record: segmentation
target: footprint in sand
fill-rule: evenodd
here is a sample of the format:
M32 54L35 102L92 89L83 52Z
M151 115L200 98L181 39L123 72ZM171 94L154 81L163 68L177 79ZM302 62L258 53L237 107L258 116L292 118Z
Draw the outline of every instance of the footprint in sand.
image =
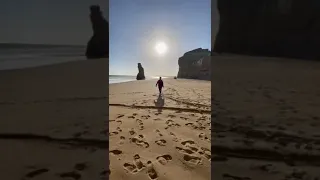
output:
M170 161L172 160L172 156L167 154L165 155L159 156L156 158L159 163L163 165L165 165Z
M70 172L61 173L58 175L62 178L67 178L77 180L81 179L81 174L80 174L77 172L74 171Z
M167 126L164 128L167 129L170 127L177 126L175 127L180 127L181 125L177 123L173 123L175 122L172 120L167 120L166 122Z
M133 128L129 131L130 136L131 135L137 134L136 133Z
M145 167L146 167L142 162L140 159L140 158L139 154L135 154L137 155L134 155L133 160L134 158L134 163L130 163L128 162L123 165L124 169L128 172L133 173L135 173L141 170Z
M147 173L149 177L149 178L153 180L153 179L157 179L158 177L157 172L155 170L151 161L148 161L147 164Z
M201 146L201 151L199 151L199 155L200 153L202 155L210 161L211 159L211 151L209 149L202 147Z
M118 127L115 129L119 132L122 132L122 129L119 127Z
M186 153L183 157L183 159L187 162L197 165L200 164L202 159L200 157L187 154Z
M190 140L185 140L187 141L182 141L181 144L186 146L190 145L194 145L196 143L194 141Z
M197 119L200 121L205 121L209 118L206 116L202 116Z
M116 131L112 131L114 132L109 132L109 136L112 136L117 135L120 133ZM101 131L101 134L107 134L107 131L109 130L105 130Z
M140 124L138 125L143 125L143 124L142 120L138 119L136 119L136 123Z
M118 123L119 127L122 123L122 121L121 120L117 120L116 123Z
M168 116L169 118L173 118L177 116L170 114Z
M125 115L121 114L117 116L117 119L123 117Z
M176 147L176 150L181 153L188 154L192 154L195 152L189 149L178 147Z
M35 170L34 170L30 172L25 175L26 178L33 178L47 172L49 172L49 169L43 168Z
M137 168L134 164L130 163L124 163L124 165L123 166L126 171L130 173L134 173L138 172Z
M141 117L145 119L148 119L152 116L148 115L142 115Z
M115 149L117 150L112 150L108 152L114 155L119 155L123 153L121 152L123 151L119 150Z
M149 147L149 143L145 141L141 138L139 137L140 138L135 137L134 138L130 138L130 140L131 142L136 144L137 145L141 147L148 148Z
M156 129L156 133L161 137L163 136L160 131L161 130Z
M166 144L166 140L162 139L155 141L156 144L160 146L165 146Z
M122 144L120 145L124 144L125 138L124 136L120 136L120 139L119 144Z
M193 129L198 129L198 127L193 123L186 123L185 126L190 127Z
M179 140L174 133L170 132L169 134L174 138L172 139L174 142L178 142Z
M202 140L211 141L207 136L205 133L200 133L198 137Z
M180 119L187 120L189 119L185 117L180 117Z
M144 129L144 125L142 121L143 120L137 119L136 122L137 122L139 126L139 130L143 130Z
M145 166L140 159L140 157L137 153L135 156L134 154L134 162L136 167L140 170L144 168Z
M201 155L202 155L210 161L211 159L211 152L209 149L200 147L201 150L200 151L198 147L194 147L197 145L196 144L194 141L190 140L187 140L180 143L186 148L179 147L176 147L176 150L181 153L184 154L183 159L188 162L196 165L199 164L201 164L202 160L202 158L194 154L197 152Z
M194 141L191 141L189 142L183 141L181 144L185 146L187 148L177 147L176 146L176 150L177 150L182 153L191 154L193 154L197 152L198 150L198 148L193 146L195 144L189 143Z

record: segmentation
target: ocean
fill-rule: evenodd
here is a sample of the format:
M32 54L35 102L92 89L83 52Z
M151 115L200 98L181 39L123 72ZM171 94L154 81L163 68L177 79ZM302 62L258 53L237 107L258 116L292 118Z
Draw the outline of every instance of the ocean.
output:
M124 75L109 75L109 84L120 83L125 82L136 81L136 76ZM159 78L158 76L149 76L151 77L146 77L146 80L154 79L155 80ZM170 77L162 77L163 79L168 78Z
M46 45L26 44L4 43L0 43L0 70L19 69L54 64L82 60L86 60L85 54L86 46L78 46L56 45Z
M28 44L6 43L0 43L0 70L22 69L25 68L41 66L67 62L74 61L86 60L85 54L86 46L53 45ZM136 81L136 76L122 75L109 75L109 84L125 82L132 81ZM146 79L155 79L159 78L155 76L153 77L146 77Z
M134 81L136 80L136 76L122 75L109 75L109 84L120 83L125 82Z

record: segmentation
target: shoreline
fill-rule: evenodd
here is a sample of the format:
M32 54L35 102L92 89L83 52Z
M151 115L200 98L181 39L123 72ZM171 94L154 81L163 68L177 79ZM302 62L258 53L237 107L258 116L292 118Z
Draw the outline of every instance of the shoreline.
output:
M168 79L169 80L183 80L194 81L198 81L211 82L211 80L207 80L195 79L189 79L179 78L175 79L172 77L166 77L162 79L164 80ZM111 85L125 83L140 81L155 81L156 84L157 78L151 78L153 79L138 80L133 80L121 82L110 83L110 82L109 80L109 85Z
M135 80L136 76L122 75L109 75L109 85L114 84L125 83L130 82L141 81L156 80L158 79L158 77L152 76L148 77L144 80L136 80L136 78ZM172 78L170 77L163 77L163 79L173 79L173 76ZM129 79L125 79L127 77L132 77ZM111 83L110 84L110 80L115 81ZM122 78L124 79L120 79L119 79L119 77ZM118 77L118 79L116 78L114 77ZM134 76L134 79L132 79L133 78ZM115 79L112 79L113 78Z
M40 68L49 66L53 66L67 63L72 63L80 61L86 61L89 59L74 59L76 60L71 60L60 62L55 62L48 64L35 65L31 66L20 67L12 68L4 69L0 69L0 72L3 72L18 71L27 69ZM1 65L1 61L0 63Z

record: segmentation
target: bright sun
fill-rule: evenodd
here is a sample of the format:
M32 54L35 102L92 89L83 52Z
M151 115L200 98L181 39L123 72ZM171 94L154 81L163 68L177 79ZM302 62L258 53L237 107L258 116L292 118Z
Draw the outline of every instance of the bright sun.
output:
M167 45L163 42L158 42L155 47L156 52L160 55L162 55L166 53L167 51Z

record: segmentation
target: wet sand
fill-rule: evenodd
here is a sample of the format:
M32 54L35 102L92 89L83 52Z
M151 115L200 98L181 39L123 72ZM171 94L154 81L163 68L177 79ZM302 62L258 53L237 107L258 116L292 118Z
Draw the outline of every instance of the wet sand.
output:
M213 92L212 133L212 178L218 180L230 179L245 180L257 179L261 180L278 179L319 179L320 151L320 79L320 62L287 59L240 56L226 55L212 57L213 73L212 88Z
M109 100L110 109L109 110L110 116L109 120L110 128L110 179L115 180L127 179L134 180L146 180L155 179L160 180L179 179L206 180L211 178L210 174L211 154L210 144L211 142L211 123L210 119L211 107L211 102L210 98L211 94L211 82L208 81L164 79L164 92L162 96L158 96L158 90L155 86L156 80L137 81L110 85Z

